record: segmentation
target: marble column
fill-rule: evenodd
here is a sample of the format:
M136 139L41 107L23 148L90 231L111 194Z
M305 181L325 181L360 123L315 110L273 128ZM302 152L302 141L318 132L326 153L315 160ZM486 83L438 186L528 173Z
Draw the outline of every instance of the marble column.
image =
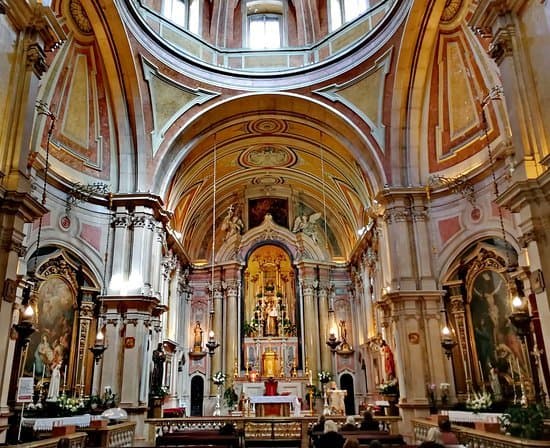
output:
M214 291L213 308L214 313L212 317L212 329L215 334L215 340L220 344L220 338L223 334L223 293L221 289L221 285L218 285ZM210 357L211 376L219 371L223 371L223 344L221 344L215 351L213 355L209 355ZM216 395L217 387L214 383L210 381L210 395L212 396ZM230 372L224 371L226 374Z
M238 311L237 298L240 287L239 282L232 282L227 285L226 292L225 320L226 324L225 332L224 345L225 369L228 376L233 374L233 370L235 359L239 360L238 351L239 332L238 317Z
M332 323L328 321L329 309L329 295L332 292L329 284L327 287L320 288L319 293L319 306L318 304L319 312L319 340L321 359L321 366L326 369L331 365L331 353L330 349L325 343L329 334L329 327Z
M0 122L0 136L2 185L0 189L0 290L2 294L0 305L0 345L5 348L0 351L0 426L6 425L10 410L7 403L10 390L10 381L13 359L14 343L12 326L21 298L18 278L26 273L18 271L24 264L22 258L26 251L23 242L26 231L25 224L32 222L46 213L47 209L31 196L31 184L28 172L29 153L32 147L31 140L32 125L42 76L47 71L46 53L60 45L66 36L53 11L36 0L21 1L17 0L3 0L2 5L3 12L2 19L4 28L9 35L1 45L3 54L9 55L4 62L0 87L12 100L3 105L3 118ZM35 122L36 129L50 128L51 121L44 115ZM0 433L0 443L5 442L5 431Z
M314 377L322 368L328 371L330 364L326 366L321 366L320 361L319 345L321 341L319 341L320 330L318 316L319 316L316 304L316 289L313 283L302 284L303 293L304 313L304 325L303 332L304 336L305 354L306 359L309 361L309 368L312 370Z

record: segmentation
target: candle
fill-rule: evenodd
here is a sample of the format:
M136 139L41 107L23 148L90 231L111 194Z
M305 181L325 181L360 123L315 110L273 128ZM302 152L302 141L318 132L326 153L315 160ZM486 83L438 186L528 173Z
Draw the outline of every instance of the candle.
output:
M67 381L67 366L66 364L64 371L64 387L66 387Z
M480 371L481 382L484 383L484 378L482 365L480 360L479 362L478 360Z
M42 372L42 376L41 379L43 383L45 372L45 368L46 368L43 364Z
M516 358L518 371L518 375L520 380L521 380L521 370L520 365L519 358Z
M32 372L33 381L34 383L35 373L35 364L33 361L33 374Z

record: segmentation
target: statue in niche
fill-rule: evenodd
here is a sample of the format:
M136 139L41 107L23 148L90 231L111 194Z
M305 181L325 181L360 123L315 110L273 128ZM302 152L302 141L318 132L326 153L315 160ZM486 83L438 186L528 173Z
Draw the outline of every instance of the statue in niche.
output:
M234 209L232 204L228 209L227 215L226 215L222 224L221 229L225 232L224 241L228 239L235 234L240 235L244 227L244 224L240 217L238 213Z
M202 339L203 331L200 325L200 321L196 321L196 324L193 330L194 334L193 352L201 352L202 350Z
M151 378L151 390L154 394L161 390L164 376L164 364L166 357L164 352L162 343L158 343L157 349L154 350L152 358L153 364L153 368Z

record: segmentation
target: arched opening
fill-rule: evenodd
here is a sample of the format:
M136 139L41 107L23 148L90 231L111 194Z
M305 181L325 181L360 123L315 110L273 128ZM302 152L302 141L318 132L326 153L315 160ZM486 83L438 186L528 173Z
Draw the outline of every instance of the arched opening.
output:
M190 415L193 416L202 416L203 414L204 385L204 381L202 377L197 375L191 379L191 392Z
M345 373L340 378L340 389L345 390L346 394L344 401L345 407L345 411L346 415L355 415L356 413L355 409L354 384L352 375Z

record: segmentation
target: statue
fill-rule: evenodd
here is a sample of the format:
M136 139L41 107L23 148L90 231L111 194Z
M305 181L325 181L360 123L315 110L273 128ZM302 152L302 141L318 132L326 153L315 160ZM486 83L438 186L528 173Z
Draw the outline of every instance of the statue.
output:
M391 379L395 378L395 363L393 354L391 348L387 344L385 340L382 340L381 345L381 352L384 357L384 362L386 378Z
M193 331L194 335L193 352L201 352L202 350L202 337L203 331L200 325L200 321L196 321L196 324Z
M152 362L153 360L153 368L151 378L151 389L153 393L161 390L164 374L164 364L166 357L162 347L163 347L163 343L159 343L157 349L153 351Z
M275 303L271 300L267 313L266 321L265 336L278 336L277 329L278 312L276 308Z
M224 241L228 239L232 236L236 234L240 235L244 227L244 223L238 215L233 209L233 204L228 208L228 212L222 224L221 229L223 231L225 231Z
M295 233L302 232L312 238L315 243L318 243L317 225L317 221L321 218L322 214L319 212L311 214L308 218L306 215L298 216L295 220L292 232Z
M60 370L61 366L61 362L58 361L53 364L51 374L50 382L48 390L47 401L57 401L59 393L61 378Z

